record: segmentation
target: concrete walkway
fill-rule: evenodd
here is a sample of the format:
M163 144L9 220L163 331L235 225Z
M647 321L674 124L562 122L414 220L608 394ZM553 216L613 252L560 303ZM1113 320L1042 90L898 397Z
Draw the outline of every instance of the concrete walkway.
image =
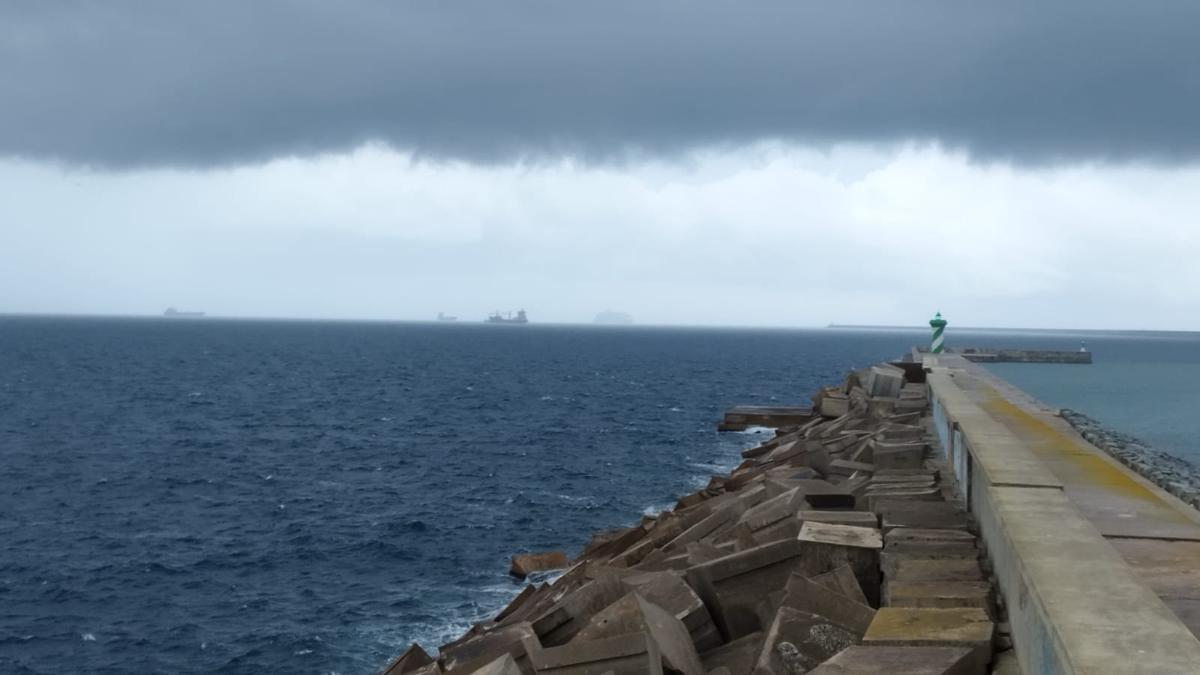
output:
M1008 604L1024 672L1136 672L1200 672L1200 531L1200 513L1088 443L1052 409L975 364L955 355L941 355L935 359L930 385L952 434L952 446L968 448L970 463L959 463L956 474L964 470L971 486L969 501L980 522Z

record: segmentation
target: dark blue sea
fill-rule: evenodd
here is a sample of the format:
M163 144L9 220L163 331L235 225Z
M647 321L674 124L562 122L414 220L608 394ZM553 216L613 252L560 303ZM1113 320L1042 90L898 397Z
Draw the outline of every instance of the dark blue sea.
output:
M527 326L0 317L0 673L374 673L413 639L431 650L505 604L521 587L506 574L513 552L548 549L580 550L592 531L633 523L734 465L755 436L714 432L723 409L738 403L805 403L816 386L840 380L847 370L899 355L924 335L910 332L773 331Z

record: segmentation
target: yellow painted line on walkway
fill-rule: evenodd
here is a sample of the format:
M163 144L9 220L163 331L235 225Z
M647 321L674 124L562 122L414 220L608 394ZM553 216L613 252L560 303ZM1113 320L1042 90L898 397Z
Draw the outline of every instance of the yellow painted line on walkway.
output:
M1008 400L989 387L988 396L981 406L991 415L1019 433L1035 454L1042 458L1068 464L1073 470L1074 476L1058 476L1065 484L1085 482L1095 486L1106 488L1127 497L1155 503L1177 514L1177 510L1144 484L1134 478L1131 471L1122 466L1080 446L1076 441Z

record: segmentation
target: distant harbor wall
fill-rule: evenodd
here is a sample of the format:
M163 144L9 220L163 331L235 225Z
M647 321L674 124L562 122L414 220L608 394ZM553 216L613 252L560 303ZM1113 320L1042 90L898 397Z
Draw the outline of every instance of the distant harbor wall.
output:
M961 356L969 361L980 363L1048 363L1071 364L1092 364L1092 353L1087 351L1026 350L1016 349L985 349L965 348L957 351Z

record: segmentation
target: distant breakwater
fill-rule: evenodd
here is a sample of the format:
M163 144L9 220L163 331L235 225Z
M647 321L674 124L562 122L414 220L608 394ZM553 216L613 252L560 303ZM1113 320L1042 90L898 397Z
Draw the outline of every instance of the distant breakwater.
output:
M1106 427L1096 420L1082 413L1064 408L1059 414L1086 439L1141 475L1193 507L1200 508L1200 468L1189 461L1152 447L1144 441Z

